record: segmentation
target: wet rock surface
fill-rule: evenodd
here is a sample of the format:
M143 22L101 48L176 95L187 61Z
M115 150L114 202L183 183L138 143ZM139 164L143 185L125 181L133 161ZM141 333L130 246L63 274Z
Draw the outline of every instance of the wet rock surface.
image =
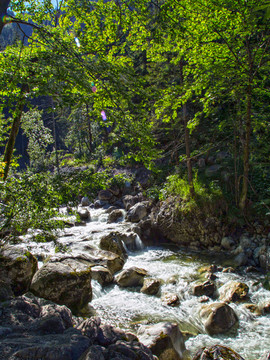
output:
M124 360L124 356L129 359L138 359L153 360L154 358L149 349L137 340L136 336L128 334L121 330L108 325L103 325L99 318L94 317L86 320L72 316L71 311L65 306L61 306L33 296L30 294L27 296L21 296L6 302L0 303L1 324L0 329L0 359L5 360L9 359L54 360L102 359L102 355L105 360L115 358Z
M200 312L200 316L203 322L206 332L211 335L218 334L222 334L227 332L234 326L238 325L238 317L234 311L231 307L224 303L211 303L213 304L202 305Z

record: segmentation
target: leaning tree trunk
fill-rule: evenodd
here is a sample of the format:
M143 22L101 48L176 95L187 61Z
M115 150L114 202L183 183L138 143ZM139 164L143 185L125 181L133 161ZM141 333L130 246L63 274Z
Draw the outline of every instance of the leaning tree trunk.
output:
M27 84L23 84L21 90L20 97L16 107L13 121L11 130L10 132L8 141L5 148L4 157L3 162L5 163L4 172L4 181L7 178L10 167L10 165L14 148L15 142L19 129L23 110L25 103L25 94L28 90L29 89Z

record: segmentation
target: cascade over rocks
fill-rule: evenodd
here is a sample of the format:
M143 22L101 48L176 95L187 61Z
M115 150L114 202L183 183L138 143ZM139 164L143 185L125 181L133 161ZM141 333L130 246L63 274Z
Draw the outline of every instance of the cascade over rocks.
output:
M117 254L123 258L127 258L127 254L122 241L123 237L121 233L117 232L111 232L111 233L102 237L99 244L100 249L112 252L116 254Z
M7 284L6 290L10 293L8 283L16 296L27 292L30 286L33 277L37 269L37 259L30 253L25 249L19 247L13 246L5 246L0 253L1 269L0 276L0 280Z

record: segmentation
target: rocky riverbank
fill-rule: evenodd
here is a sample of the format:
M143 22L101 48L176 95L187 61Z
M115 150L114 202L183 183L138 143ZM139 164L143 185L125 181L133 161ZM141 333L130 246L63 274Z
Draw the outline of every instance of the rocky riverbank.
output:
M233 266L228 268L213 266L201 270L200 280L189 291L201 301L199 317L202 325L206 332L211 335L226 333L238 326L238 317L230 303L244 302L247 310L259 315L268 316L270 307L270 297L260 304L249 303L249 286L238 281L232 281L226 284L219 284L216 280L220 273L240 270L265 272L269 271L269 237L264 234L241 234L238 238L230 236L224 231L215 236L215 226L210 227L206 237L199 236L188 243L174 215L173 199L161 204L154 204L128 187L124 189L110 189L101 191L92 205L87 198L82 198L81 203L77 210L81 220L80 225L93 221L94 213L99 209L104 209L107 216L106 225L93 230L89 236L78 239L73 243L67 239L72 236L72 228L58 239L56 243L65 249L64 253L49 253L44 242L38 250L32 244L35 234L30 233L18 246L10 245L1 250L0 319L1 359L42 359L46 360L77 359L83 360L92 359L152 359L156 358L170 360L190 358L185 346L185 338L175 323L171 322L159 323L155 325L142 325L137 335L122 331L112 326L101 323L100 319L94 316L91 306L92 292L92 281L96 281L103 287L113 283L120 287L138 291L151 296L159 296L162 282L143 268L133 267L123 270L129 251L138 247L138 236L146 243L159 244L166 241L198 251L209 250L223 253L232 259ZM235 352L223 346L215 346L200 350L192 359L196 360L223 359L229 360L244 359ZM180 299L177 294L169 293L160 297L166 307L179 306ZM116 230L112 225L125 224L125 230ZM260 360L268 360L269 353L262 356ZM104 232L96 241L94 234ZM214 240L209 242L211 232ZM73 226L70 220L66 225ZM38 259L41 266L38 270Z

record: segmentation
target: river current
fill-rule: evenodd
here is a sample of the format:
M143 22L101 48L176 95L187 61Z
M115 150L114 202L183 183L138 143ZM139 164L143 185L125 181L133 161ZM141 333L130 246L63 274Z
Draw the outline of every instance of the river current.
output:
M136 239L136 249L128 252L128 257L123 269L135 266L147 270L150 277L161 279L162 283L160 294L152 296L141 293L137 289L133 290L120 288L115 284L102 288L98 282L92 280L93 298L91 305L95 310L97 315L105 322L110 324L135 333L141 324L151 324L163 321L177 322L181 331L186 335L186 347L192 357L198 348L205 346L219 344L231 347L246 360L252 360L259 359L265 351L270 351L270 315L257 316L244 307L243 304L229 303L239 317L239 325L238 330L225 335L209 336L205 331L199 319L198 312L202 304L199 298L192 295L191 289L194 283L202 278L201 269L212 264L224 266L228 265L228 260L212 254L192 253L173 247L144 247L139 238ZM64 250L74 254L85 252L88 247L98 247L100 237L112 231L118 231L122 232L129 231L132 225L126 222L107 224L107 215L103 209L90 209L91 219L86 225L65 229L60 235L58 242ZM246 283L249 287L249 297L248 302L259 305L266 299L270 299L270 291L265 290L262 285L263 278L258 274L242 274L218 272L216 282L218 288L232 279ZM54 242L36 244L31 241L31 235L24 237L24 243L34 255L42 255L43 259L50 255L56 255ZM167 293L177 294L180 300L180 305L176 307L171 307L162 303L161 296ZM41 260L38 266L42 266Z

